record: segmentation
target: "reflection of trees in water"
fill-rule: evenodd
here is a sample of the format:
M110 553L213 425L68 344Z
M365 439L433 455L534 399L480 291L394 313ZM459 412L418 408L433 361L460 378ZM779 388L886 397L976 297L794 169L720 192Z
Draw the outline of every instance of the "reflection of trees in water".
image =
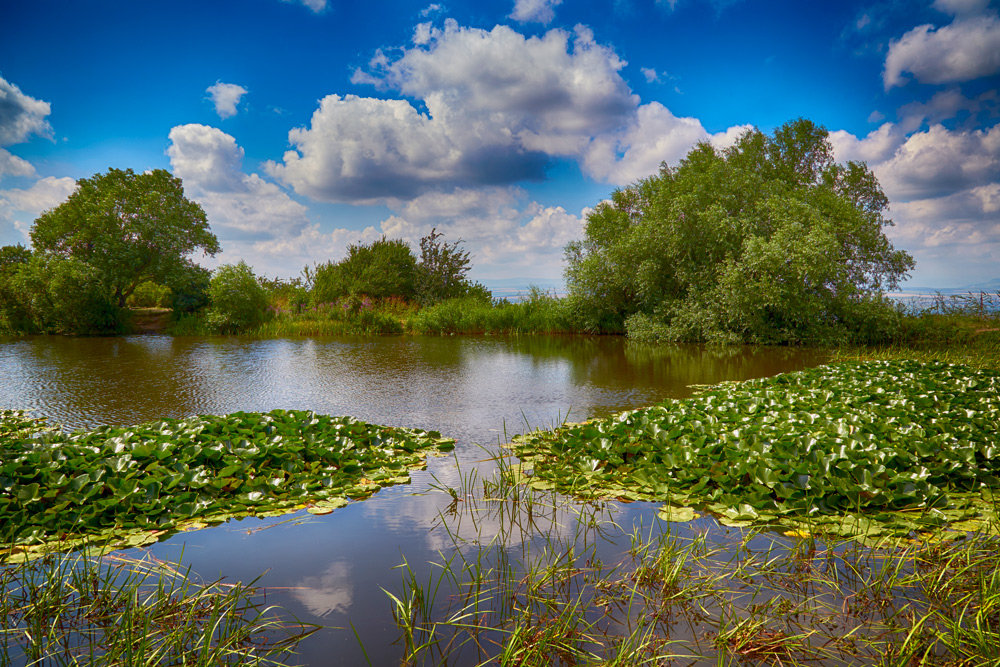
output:
M830 356L822 351L791 347L717 346L636 343L620 337L548 336L526 336L508 339L510 349L529 356L536 361L559 359L571 363L571 377L576 384L587 384L607 389L656 388L665 395L678 397L688 395L690 385L767 376L800 369L824 362Z
M190 415L197 405L196 396L189 390L190 372L183 362L185 345L168 337L150 336L103 338L78 338L55 336L39 336L3 345L6 353L0 357L0 376L4 377L5 390L3 400L9 407L33 409L37 415L49 418L53 424L73 428L103 424L128 424L162 417Z

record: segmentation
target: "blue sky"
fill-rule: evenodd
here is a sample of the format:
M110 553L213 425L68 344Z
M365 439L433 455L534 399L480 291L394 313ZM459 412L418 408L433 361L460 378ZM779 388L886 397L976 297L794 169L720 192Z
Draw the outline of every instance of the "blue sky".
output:
M434 226L471 250L475 279L547 282L561 278L564 244L580 237L587 210L613 191L655 171L660 162L676 163L699 140L723 147L751 125L766 131L801 116L827 127L838 159L866 161L892 201L890 239L918 260L910 285L957 287L1000 278L1000 21L996 2L960 0L803 3L744 0L533 0L363 3L328 0L110 1L0 0L0 244L25 243L34 217L68 197L76 179L113 168L167 168L182 178L188 195L202 204L224 250L205 266L245 259L261 274L293 277L305 266L341 257L349 243L389 236L416 242Z

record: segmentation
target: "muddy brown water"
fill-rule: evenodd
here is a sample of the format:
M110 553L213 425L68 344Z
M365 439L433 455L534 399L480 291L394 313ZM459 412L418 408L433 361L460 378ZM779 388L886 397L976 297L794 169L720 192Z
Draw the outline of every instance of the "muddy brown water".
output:
M499 529L489 518L476 522L455 513L451 497L439 487L458 486L473 468L482 478L489 475L488 457L503 439L528 428L549 427L564 420L579 421L690 394L690 385L765 376L816 365L826 360L823 352L782 348L715 348L633 344L616 337L401 337L253 340L235 337L187 338L146 335L115 338L32 337L0 340L0 407L25 409L67 429L134 424L161 418L285 408L351 416L371 422L436 430L457 440L456 456L432 459L426 471L415 472L411 485L393 487L321 518L300 514L269 520L247 519L196 532L179 534L151 548L157 557L180 558L203 579L258 580L267 591L267 602L284 606L302 620L329 626L303 643L294 662L310 665L399 664L402 651L386 591L401 590L400 564L405 560L423 578L454 546L454 537L474 522L478 540ZM636 503L610 508L622 525L655 515L655 504Z

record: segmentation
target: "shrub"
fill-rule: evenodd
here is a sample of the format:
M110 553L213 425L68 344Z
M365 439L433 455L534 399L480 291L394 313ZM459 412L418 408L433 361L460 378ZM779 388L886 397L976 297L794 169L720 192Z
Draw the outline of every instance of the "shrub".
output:
M336 264L328 262L317 267L313 277L312 300L314 304L334 302L343 297L365 295L374 299L396 297L408 300L414 299L416 286L416 259L405 241L397 239L387 240L384 236L370 245L354 244L348 247L347 257Z
M126 301L127 305L131 307L148 308L169 308L172 300L172 292L170 288L151 281L144 281L138 285Z
M262 324L267 316L267 294L256 278L252 270L243 260L235 265L225 265L218 268L213 275L208 290L210 305L206 317L206 324L211 330L221 333L244 333Z

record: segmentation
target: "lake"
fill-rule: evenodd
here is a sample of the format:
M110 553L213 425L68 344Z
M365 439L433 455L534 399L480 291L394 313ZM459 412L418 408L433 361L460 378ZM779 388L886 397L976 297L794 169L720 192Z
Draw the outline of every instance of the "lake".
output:
M573 534L574 503L564 502L525 534L506 531L502 520L487 513L470 516L471 499L458 504L440 487L457 486L471 474L488 477L499 442L529 428L548 428L564 420L579 421L690 394L690 385L759 377L816 365L826 358L820 351L780 348L715 348L632 344L618 337L401 337L256 340L235 337L180 338L153 335L112 338L35 337L0 340L0 407L26 409L66 429L135 424L167 417L278 409L306 409L383 424L435 430L458 441L454 456L431 459L427 470L414 472L412 484L393 487L322 517L301 513L268 520L246 519L199 531L179 534L151 548L156 557L181 559L202 579L253 580L266 589L267 603L285 607L303 621L330 626L302 643L296 660L304 664L398 664L402 651L386 591L400 591L402 562L424 580L458 542L489 540L502 530L501 547L515 551L530 548L534 530ZM657 508L654 503L610 504L602 510L627 532L638 521L650 522ZM602 537L609 558L622 551L612 532Z

